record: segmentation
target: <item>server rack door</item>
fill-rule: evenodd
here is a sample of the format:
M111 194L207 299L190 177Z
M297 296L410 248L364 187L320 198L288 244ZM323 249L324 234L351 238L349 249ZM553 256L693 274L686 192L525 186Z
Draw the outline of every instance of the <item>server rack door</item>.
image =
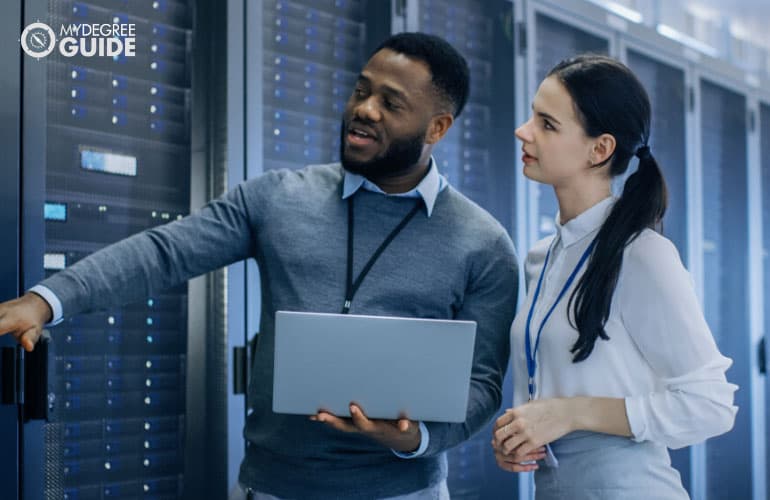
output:
M470 0L421 0L418 6L418 24L421 31L440 35L454 45L468 60L471 80L471 92L464 111L441 142L436 146L434 154L439 169L452 185L493 214L510 233L515 233L511 196L515 191L514 176L510 166L514 158L515 141L511 131L514 120L514 78L513 3L508 0L498 0L481 4Z
M0 44L0 60L3 70L0 75L0 149L3 153L2 180L0 186L0 230L3 234L0 238L0 301L10 300L18 296L20 289L20 236L21 128L20 104L21 98L21 49L19 44ZM16 341L8 335L0 337L0 352L4 353L0 359L0 381L3 386L3 397L0 406L0 442L4 444L0 449L0 494L3 498L16 499L19 494L19 418L15 395L14 362L17 352ZM21 33L21 2L6 2L0 21L0 30L5 33Z
M747 289L748 275L747 152L746 101L744 96L703 79L700 84L701 100L701 135L703 194L704 312L721 352L734 360L726 378L740 387L735 396L735 403L739 408L734 428L730 433L707 441L707 498L752 498L752 451L750 386L751 388L749 317Z
M513 3L506 0L479 3L471 0L422 0L417 4L419 30L443 36L466 57L470 68L471 92L465 108L445 137L434 149L434 157L440 171L452 185L490 212L513 234L515 222L512 211L515 182L513 169L515 141L512 131L514 120L514 78ZM492 428L491 423L470 440L449 451L449 484L451 498L466 499L489 498L513 498L517 489L517 475L504 472L497 467L489 444ZM506 376L504 386L503 409L512 407L512 390L510 376Z
M764 335L762 343L759 347L760 367L763 371L765 382L765 399L766 405L770 405L770 383L768 383L768 361L770 361L770 262L767 257L770 253L770 104L762 103L760 107L759 118L760 142L760 159L762 190L762 222L763 226L762 235L763 258L764 320ZM765 408L765 431L770 433L770 407ZM768 447L765 461L767 469L765 477L770 478L770 447Z
M51 275L102 247L142 230L163 224L188 214L190 203L190 60L192 11L187 1L128 3L117 0L49 0L44 17L58 37L62 27L93 25L134 25L136 54L86 55L95 42L92 38L80 45L81 52L69 58L55 51L39 63L47 72L43 96L44 118L37 126L42 138L25 133L25 141L39 146L45 157L44 187L38 203L25 197L24 216L44 221L43 258L26 261L30 274ZM24 473L27 498L179 498L183 496L187 301L185 285L172 290L158 293L138 303L68 318L52 332L57 353L50 366L54 375L50 395L50 420L40 426L43 447L31 447ZM132 36L124 32L116 38L124 43ZM37 166L24 164L25 174ZM36 241L23 242L33 248Z
M535 16L535 54L534 69L535 79L531 94L534 95L538 85L545 77L547 73L555 64L564 59L585 52L609 54L609 40L593 34L555 19L543 13L537 12ZM558 204L555 196L550 186L534 184L537 202L535 220L536 228L535 235L538 240L555 233L554 219L558 210Z
M221 105L225 114L226 126L224 132L226 136L226 150L224 156L226 167L220 181L224 190L232 188L244 180L244 168L247 150L254 142L247 139L247 118L250 114L244 103L247 96L245 89L259 88L257 83L251 85L247 77L249 73L247 62L254 58L249 56L252 47L247 43L247 26L255 25L248 12L246 2L242 0L226 0L226 33L225 37L226 53L226 100ZM224 272L223 309L222 321L227 337L227 362L231 367L236 364L237 349L245 348L247 335L245 307L246 300L245 285L245 262L239 262L228 266ZM243 396L236 394L236 386L241 385L243 379L237 381L231 371L228 375L227 408L227 489L231 490L237 486L240 465L245 455L245 445L243 431L246 415L246 403ZM238 391L242 394L243 388L239 386Z
M651 101L652 113L650 147L664 174L668 192L668 207L663 223L663 234L673 241L684 261L687 255L686 176L686 144L685 129L686 97L685 72L681 69L654 59L634 50L628 50L628 64L643 84Z
M341 114L368 54L364 53L366 42L366 0L358 0L317 2L308 0L283 1L268 0L263 3L262 23L263 35L263 147L264 169L284 168L297 169L310 164L326 163L339 160Z
M663 172L668 192L668 208L663 221L663 234L676 245L683 262L687 265L688 248L687 243L687 225L686 132L685 128L686 98L685 74L683 70L655 59L630 48L627 53L628 65L640 79L648 93L651 102L652 112L650 147ZM688 491L692 494L690 482L690 447L670 451L673 465L677 468Z

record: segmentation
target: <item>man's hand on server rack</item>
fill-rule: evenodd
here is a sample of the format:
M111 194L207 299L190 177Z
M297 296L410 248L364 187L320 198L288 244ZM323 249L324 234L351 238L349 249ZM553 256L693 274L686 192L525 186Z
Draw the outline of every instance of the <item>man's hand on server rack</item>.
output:
M0 335L10 333L22 346L26 351L31 352L41 335L43 326L52 319L52 311L48 303L41 297L34 293L28 292L21 297L0 304Z

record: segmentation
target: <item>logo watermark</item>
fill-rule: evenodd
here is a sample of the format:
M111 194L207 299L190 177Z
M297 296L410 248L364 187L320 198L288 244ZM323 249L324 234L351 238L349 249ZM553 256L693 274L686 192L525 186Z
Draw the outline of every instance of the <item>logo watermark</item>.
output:
M114 58L135 56L136 50L136 25L132 23L100 24L69 24L60 26L58 38L53 29L45 23L36 22L27 26L23 31L20 39L21 47L26 54L39 60L47 56L57 49L62 56L67 57L81 56L86 57L109 57Z
M25 53L32 57L39 59L48 55L55 49L56 37L54 32L46 23L36 22L29 25L23 30L20 41L21 46Z

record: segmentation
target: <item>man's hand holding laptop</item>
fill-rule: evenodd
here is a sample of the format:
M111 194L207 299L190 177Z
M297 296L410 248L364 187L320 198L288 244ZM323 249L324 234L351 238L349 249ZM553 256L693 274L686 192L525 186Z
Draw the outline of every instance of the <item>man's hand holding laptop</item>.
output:
M409 453L418 449L421 440L421 436L418 422L412 421L405 418L395 420L369 419L360 407L351 402L350 407L351 418L340 418L328 412L321 411L310 417L311 420L322 422L340 431L351 433L360 433L380 443L386 447L402 453Z

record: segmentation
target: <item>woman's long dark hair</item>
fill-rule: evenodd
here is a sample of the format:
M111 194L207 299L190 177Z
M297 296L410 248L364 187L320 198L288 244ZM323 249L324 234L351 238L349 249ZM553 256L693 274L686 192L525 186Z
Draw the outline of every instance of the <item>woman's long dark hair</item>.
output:
M571 296L567 310L571 312L574 303L574 320L579 336L572 348L573 362L583 361L590 355L598 338L609 340L604 328L610 313L611 302L617 283L622 263L624 248L646 228L656 228L661 221L667 207L667 190L661 171L648 146L650 134L650 105L647 93L635 75L623 64L606 56L586 54L560 62L547 74L559 79L571 96L577 116L588 136L597 137L605 133L614 136L616 143L615 151L606 161L594 167L600 167L610 162L610 177L624 174L633 155L639 158L638 170L626 179L622 194L599 231L594 249L586 270Z

